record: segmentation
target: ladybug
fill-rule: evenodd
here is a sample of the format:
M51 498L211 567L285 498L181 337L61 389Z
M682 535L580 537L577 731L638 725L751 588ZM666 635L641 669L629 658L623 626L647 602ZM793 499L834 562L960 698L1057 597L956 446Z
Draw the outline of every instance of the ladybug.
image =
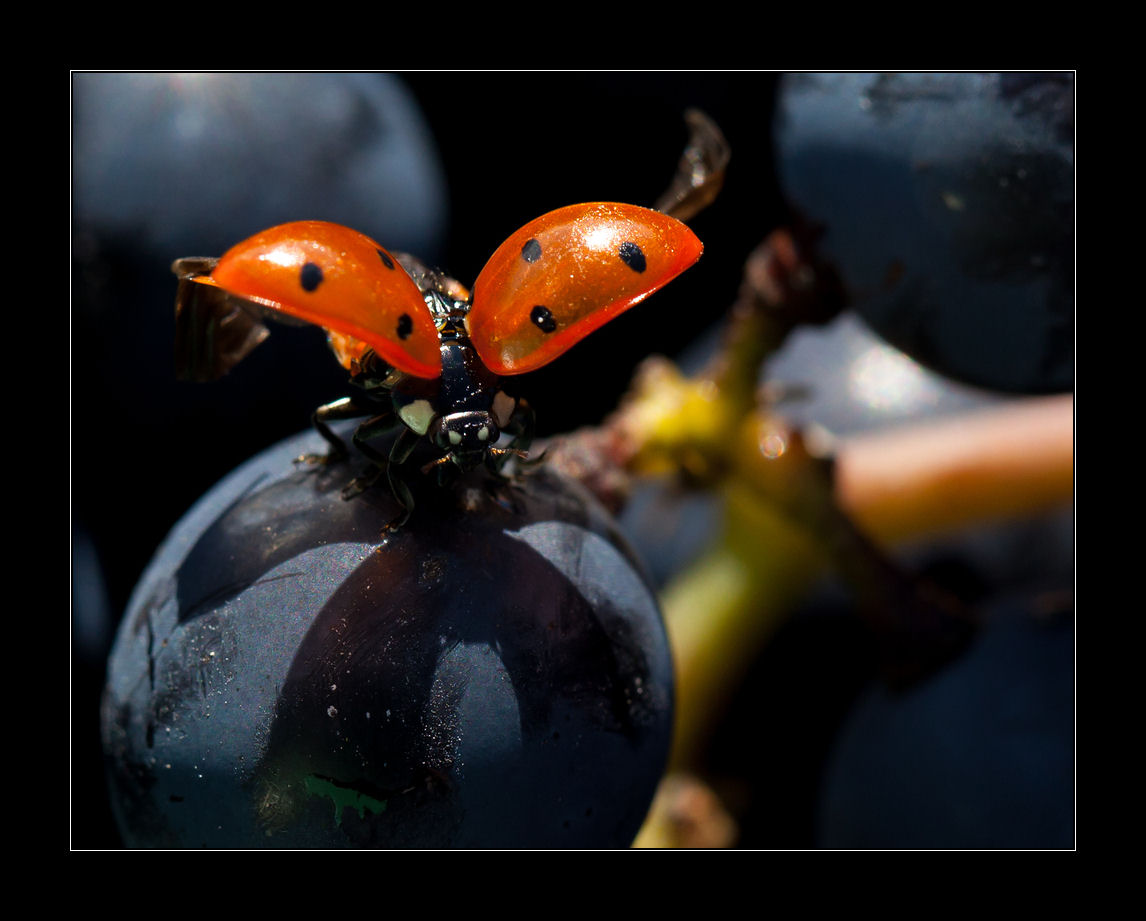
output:
M531 409L501 390L501 377L523 374L548 364L589 334L669 282L696 262L704 248L690 229L670 215L633 205L601 202L572 205L544 214L512 234L492 255L471 290L404 254L392 253L366 235L337 224L318 221L293 222L273 227L242 241L218 259L178 259L172 267L181 280L176 312L182 376L199 379L221 375L267 336L262 316L323 326L335 356L350 373L355 394L318 408L312 422L332 448L328 460L348 457L347 447L328 425L333 420L371 416L355 430L351 440L387 477L408 518L414 504L409 489L395 472L424 439L435 447L439 456L422 468L472 470L484 464L497 474L511 456L526 457L533 429ZM399 422L403 428L386 457L370 445L370 439ZM361 491L369 481L355 481L344 495Z

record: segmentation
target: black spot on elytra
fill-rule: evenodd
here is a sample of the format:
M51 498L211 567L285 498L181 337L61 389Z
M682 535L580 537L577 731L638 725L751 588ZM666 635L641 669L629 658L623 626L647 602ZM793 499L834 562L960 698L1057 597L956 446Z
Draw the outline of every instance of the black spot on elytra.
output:
M400 317L396 329L398 337L402 340L407 339L411 334L413 330L412 318L409 314L403 313Z
M312 262L306 262L300 271L300 283L303 289L308 292L314 292L323 281L323 273L321 267Z
M557 327L556 320L552 313L547 307L541 305L537 305L532 308L530 316L531 321L540 329L546 333L552 333Z
M530 239L522 246L521 254L524 260L528 263L534 263L540 258L542 251L540 244L536 239Z
M644 254L638 245L630 241L626 241L621 244L618 251L619 256L623 262L636 272L641 273L645 271L647 266L646 259Z
M396 267L393 259L384 251L378 248L377 252L380 257L382 262L386 268L392 270Z

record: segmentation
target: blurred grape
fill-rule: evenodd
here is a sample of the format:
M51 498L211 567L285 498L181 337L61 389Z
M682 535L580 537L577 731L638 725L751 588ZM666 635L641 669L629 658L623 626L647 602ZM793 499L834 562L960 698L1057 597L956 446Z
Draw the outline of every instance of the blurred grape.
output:
M431 136L404 87L393 76L374 74L232 73L87 73L74 75L73 98L74 128L73 205L79 228L109 235L128 234L157 253L180 255L219 255L237 240L274 224L301 219L330 220L357 228L394 246L429 255L437 248L446 214L444 184Z
M73 654L86 668L99 669L103 666L118 619L109 606L101 562L89 533L81 526L73 526L72 546L72 632Z
M1067 74L792 74L783 79L777 124L777 164L785 192L805 219L823 227L821 249L841 270L854 307L877 332L918 361L961 381L1008 392L1068 391L1073 385L1074 239L1073 75Z
M865 692L842 728L828 766L819 822L819 846L838 848L1069 848L1074 845L1074 630L1069 596L1000 597L987 605L984 628L967 655L922 686L900 695L876 685Z
M1000 396L938 375L877 336L855 313L849 310L824 327L801 327L791 335L784 345L767 363L767 380L778 387L779 407L788 420L799 425L817 424L835 435L843 436L966 411L1000 402Z

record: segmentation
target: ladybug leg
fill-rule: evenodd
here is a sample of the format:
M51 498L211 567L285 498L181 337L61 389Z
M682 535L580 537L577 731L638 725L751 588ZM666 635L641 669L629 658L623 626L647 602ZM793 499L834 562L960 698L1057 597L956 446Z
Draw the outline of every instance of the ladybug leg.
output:
M327 455L311 454L301 455L295 462L313 464L328 464L348 459L349 453L344 441L330 429L328 422L359 417L368 414L371 410L357 402L351 397L346 397L319 407L312 415L312 425L330 446L330 451Z
M392 412L376 415L359 425L352 436L353 446L377 465L384 468L390 459L367 443L372 439L392 428L397 420ZM404 429L402 436L410 430Z
M395 472L409 457L422 437L406 427L394 442L386 465L387 477L392 493L403 509L402 513L387 525L386 531L396 530L406 523L413 511L414 501L409 485Z
M352 437L354 448L368 458L372 463L372 468L368 474L356 478L342 490L343 499L349 499L360 494L373 485L390 462L387 457L369 444L370 440L393 427L395 418L393 413L384 413L370 418L357 427ZM404 428L402 436L410 430ZM400 435L398 441L402 441Z
M527 465L535 465L543 459L544 453L536 458L528 460L528 452L534 438L535 413L525 400L519 400L507 425L502 430L513 437L508 448L491 448L487 456L489 468L500 475L501 469L511 456L516 456Z
M533 409L525 400L519 400L510 420L507 430L513 437L511 448L527 453L533 442L536 415Z

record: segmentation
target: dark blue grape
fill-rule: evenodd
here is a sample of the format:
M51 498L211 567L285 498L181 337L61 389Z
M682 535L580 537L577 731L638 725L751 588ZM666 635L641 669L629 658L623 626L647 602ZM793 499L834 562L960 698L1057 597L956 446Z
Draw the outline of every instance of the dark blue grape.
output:
M962 74L802 74L784 78L778 122L778 166L785 191L805 218L823 226L822 251L840 268L854 307L879 334L920 362L964 382L1010 392L1068 391L1073 386L1074 240L1073 77L1069 74Z
M355 471L345 464L322 470L294 467L289 459L321 447L309 436L289 441L251 461L208 494L173 531L144 575L130 606L111 659L104 708L104 737L115 807L126 843L144 847L616 847L629 845L644 816L667 757L671 720L671 661L654 596L608 515L581 490L541 468L508 485L480 471L446 488L416 476L414 515L382 544L378 537L399 509L384 485L346 502L339 494Z
M1073 607L1068 595L1000 595L983 604L983 629L967 654L921 685L899 694L875 685L862 695L845 721L826 769L818 824L819 846L835 849L942 848L981 849L1075 847L1075 655Z
M76 229L138 246L146 245L163 255L162 268L174 253L219 254L251 230L308 215L366 229L379 239L426 256L439 244L446 213L443 175L422 116L405 85L392 75L312 73L86 73L73 76L74 145L73 190Z

